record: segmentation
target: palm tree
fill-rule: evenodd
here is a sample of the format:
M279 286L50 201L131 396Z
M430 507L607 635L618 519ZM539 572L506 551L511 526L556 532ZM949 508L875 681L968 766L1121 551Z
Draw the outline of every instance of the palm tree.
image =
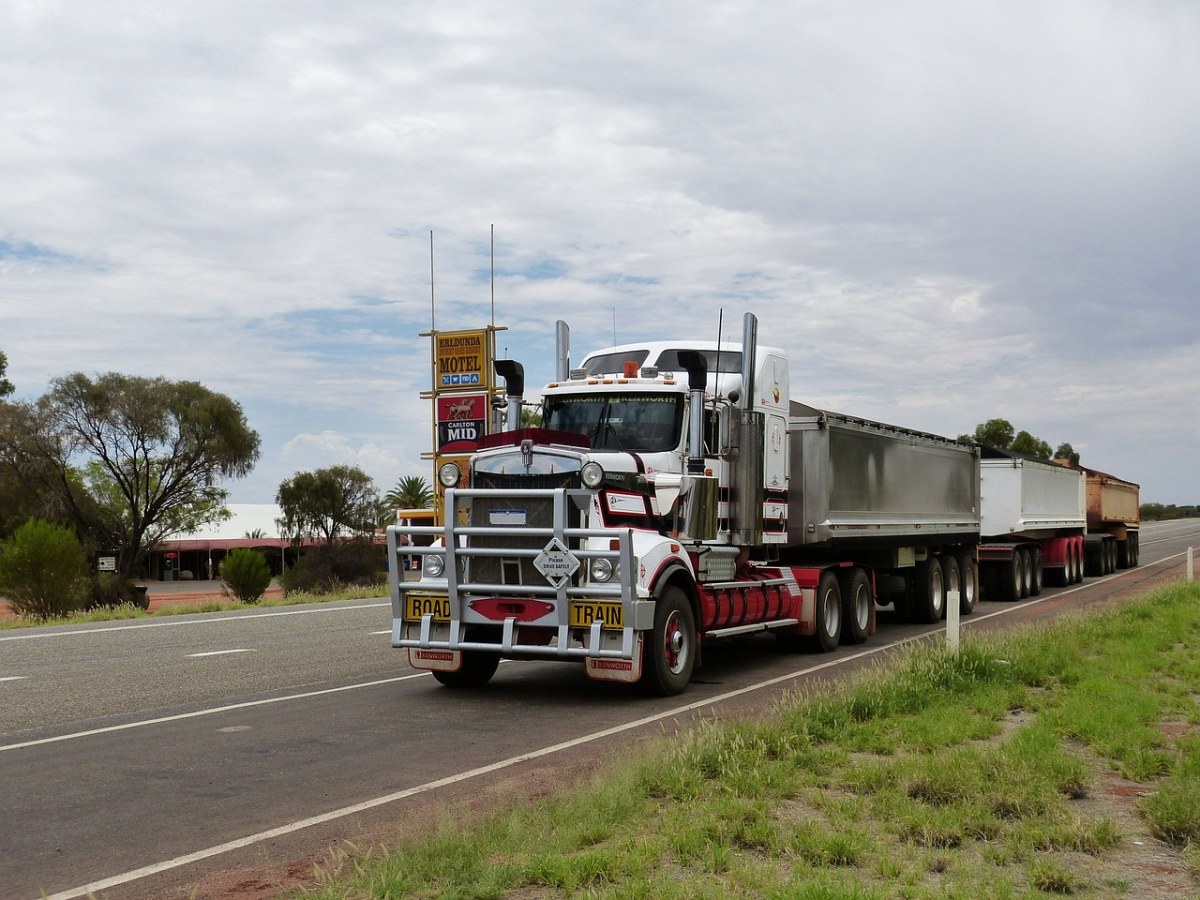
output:
M386 493L384 500L393 507L398 508L424 509L429 507L433 500L433 491L429 483L423 476L406 476L399 479L394 487Z

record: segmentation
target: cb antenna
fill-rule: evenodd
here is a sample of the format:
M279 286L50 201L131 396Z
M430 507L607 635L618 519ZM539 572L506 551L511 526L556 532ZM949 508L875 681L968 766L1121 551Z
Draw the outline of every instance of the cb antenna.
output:
M490 244L491 272L491 324L494 329L495 325L495 278L494 255L494 222L490 227L491 231Z
M434 233L432 229L430 232L430 281L431 303L431 331L436 330L435 311L434 267Z
M714 396L720 397L719 384L720 366L723 326L723 308L719 308L717 348L714 363Z

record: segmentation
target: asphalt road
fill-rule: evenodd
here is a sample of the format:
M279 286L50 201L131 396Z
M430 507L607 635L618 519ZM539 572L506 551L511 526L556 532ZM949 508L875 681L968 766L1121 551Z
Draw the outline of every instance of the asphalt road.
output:
M134 622L0 632L0 897L115 897L260 896L310 870L326 848L348 838L360 845L385 840L400 827L419 828L451 809L511 802L579 775L589 764L698 716L753 714L805 680L836 678L933 629L881 620L880 632L865 645L822 655L785 654L765 635L705 653L705 666L682 697L647 700L626 687L588 682L579 667L568 663L506 662L486 689L453 693L407 667L405 654L388 647L389 608L383 599ZM1016 604L983 603L965 626L987 628L1111 601L1165 577L1181 578L1186 546L1200 546L1200 523L1184 521L1144 526L1141 567Z

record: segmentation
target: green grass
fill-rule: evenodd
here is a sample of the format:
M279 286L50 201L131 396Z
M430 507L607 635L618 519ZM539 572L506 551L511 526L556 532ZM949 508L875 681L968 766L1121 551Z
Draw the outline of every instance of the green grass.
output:
M570 791L466 825L450 816L431 838L400 837L394 851L342 849L303 895L319 897L674 898L678 897L883 898L1135 897L1147 877L1131 859L1132 837L1100 801L1110 795L1098 788L1113 770L1141 783L1141 801L1127 801L1141 843L1162 841L1155 854L1175 854L1195 896L1200 881L1200 585L1165 588L1112 613L992 636L969 635L957 656L940 647L918 647L842 686L827 686L787 697L765 722L709 723L661 740L594 775L578 777Z
M346 587L326 594L292 593L282 597L270 597L253 604L244 604L231 596L208 599L196 603L180 604L171 604L150 612L131 604L78 611L65 616L42 621L35 621L22 619L0 622L0 630L25 627L65 625L126 619L152 618L190 614L329 602L343 600L377 598L387 596L388 588L386 583L355 587Z

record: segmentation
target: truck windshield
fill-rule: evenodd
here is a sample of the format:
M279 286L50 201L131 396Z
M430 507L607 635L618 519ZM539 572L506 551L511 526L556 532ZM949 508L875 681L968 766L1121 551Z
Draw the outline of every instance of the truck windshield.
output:
M544 423L546 428L577 433L587 436L593 449L650 452L674 450L680 445L683 416L683 396L679 394L632 393L628 394L597 394L556 396L544 399Z

